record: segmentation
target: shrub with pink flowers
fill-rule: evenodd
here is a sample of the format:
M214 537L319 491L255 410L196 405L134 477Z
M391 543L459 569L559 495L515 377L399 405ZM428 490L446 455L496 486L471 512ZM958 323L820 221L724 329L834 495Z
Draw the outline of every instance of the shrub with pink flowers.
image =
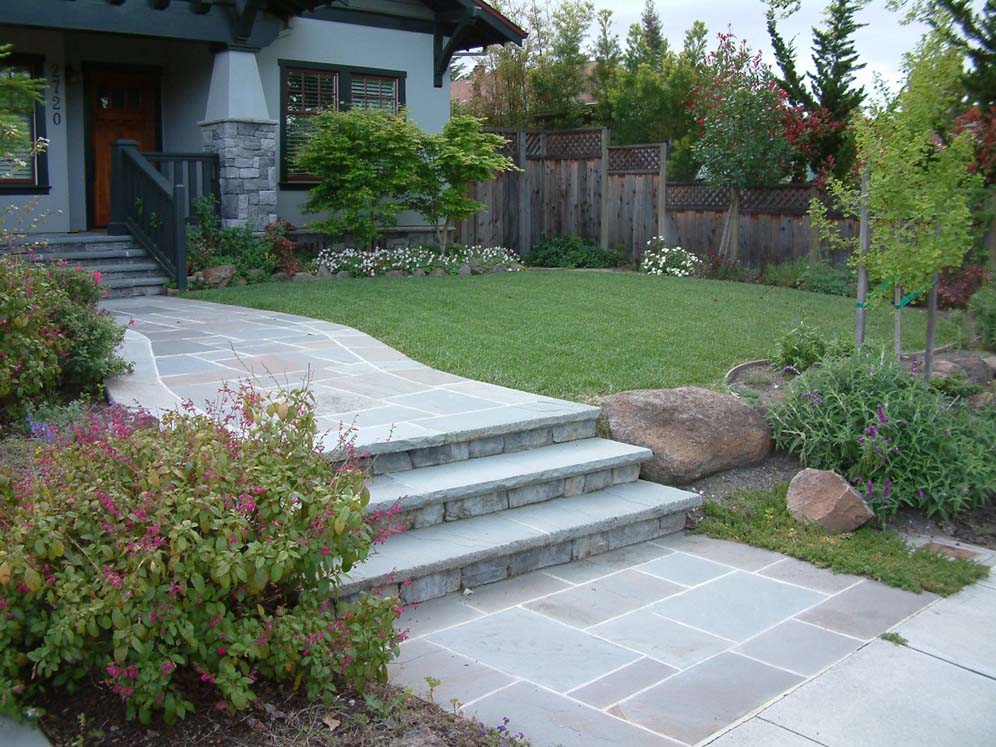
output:
M348 464L334 470L319 449L312 397L305 389L266 395L249 388L223 392L219 408L207 414L184 411L165 415L162 423L115 408L41 450L34 476L0 478L0 604L0 712L22 710L47 688L74 688L97 679L123 699L129 716L147 722L158 713L170 722L191 712L194 695L214 697L220 707L243 709L254 700L257 680L286 682L316 698L332 695L338 683L357 687L382 677L399 641L391 626L400 610L395 598L364 594L345 604L338 599L341 576L366 558L389 525L366 514L369 497L360 472Z
M20 418L28 406L56 398L69 398L98 389L105 376L123 373L129 367L114 352L124 333L111 316L97 308L103 293L97 276L68 267L54 267L33 264L8 256L0 258L0 425Z

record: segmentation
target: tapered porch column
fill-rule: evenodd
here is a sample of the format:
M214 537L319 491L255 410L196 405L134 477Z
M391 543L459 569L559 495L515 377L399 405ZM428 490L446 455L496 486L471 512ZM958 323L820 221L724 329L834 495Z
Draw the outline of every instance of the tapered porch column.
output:
M275 220L277 200L277 157L276 146L277 122L270 117L266 104L255 52L241 49L224 49L215 55L205 120L201 124L205 141L205 149L218 153L220 160L221 217L225 225L250 225L256 230L262 230L268 222Z

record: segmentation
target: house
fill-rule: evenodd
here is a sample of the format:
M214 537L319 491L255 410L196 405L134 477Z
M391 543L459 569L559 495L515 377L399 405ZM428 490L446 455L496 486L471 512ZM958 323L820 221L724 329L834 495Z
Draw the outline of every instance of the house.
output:
M429 130L439 130L449 115L448 65L455 52L493 44L522 43L524 31L480 0L189 0L1 0L0 5L0 44L13 44L14 55L2 64L46 78L45 101L23 115L26 129L50 141L47 151L0 181L0 205L37 201L37 210L51 213L38 229L50 234L105 229L112 234L129 233L164 266L177 263L176 252L182 252L183 224L195 196L216 194L225 223L248 223L258 230L277 215L298 223L309 176L295 172L291 160L314 114L331 107L365 106L393 110L404 106L417 124Z

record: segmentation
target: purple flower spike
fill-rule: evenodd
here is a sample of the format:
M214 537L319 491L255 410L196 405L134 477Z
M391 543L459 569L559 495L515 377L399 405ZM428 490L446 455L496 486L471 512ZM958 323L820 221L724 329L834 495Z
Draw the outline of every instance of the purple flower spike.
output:
M874 486L873 482L870 478L866 483L866 490L867 500L869 503L872 502L874 495Z
M877 411L878 419L880 423L884 424L888 422L885 412L881 404L877 405Z
M889 478L886 478L884 483L883 492L883 498L887 498L891 492L891 482Z
M915 377L918 375L919 367L919 359L917 355L914 355L912 359L911 368L911 375Z

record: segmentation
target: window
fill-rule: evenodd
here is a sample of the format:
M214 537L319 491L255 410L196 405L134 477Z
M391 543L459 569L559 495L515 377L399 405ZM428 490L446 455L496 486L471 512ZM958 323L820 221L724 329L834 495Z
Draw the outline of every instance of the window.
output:
M294 158L314 127L314 117L324 111L346 109L354 106L381 110L397 113L404 104L404 89L405 73L401 71L385 71L298 62L280 61L282 72L281 165L281 181L286 188L305 188L314 182L313 177L294 171Z
M4 113L2 126L15 136L9 140L5 138L0 151L0 187L11 189L35 188L46 185L47 179L44 154L35 155L32 148L39 137L44 137L44 106L40 103L35 104L5 101L3 105ZM0 76L7 79L40 77L41 65L16 58L8 58L0 68Z

